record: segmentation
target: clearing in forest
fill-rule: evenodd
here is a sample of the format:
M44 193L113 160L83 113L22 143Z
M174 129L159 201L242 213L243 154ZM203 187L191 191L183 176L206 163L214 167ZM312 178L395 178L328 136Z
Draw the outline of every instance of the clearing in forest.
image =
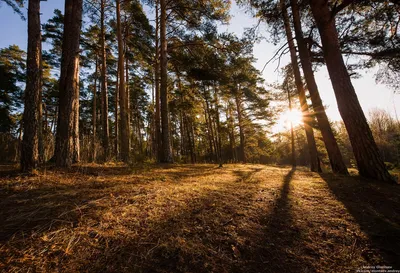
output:
M148 165L140 167L81 165L68 172L59 170L43 170L33 176L23 176L4 171L0 183L0 272L355 272L365 266L386 265L400 270L400 187L362 179L357 176L348 178L326 174L315 174L300 168L294 170L290 168L259 165L227 165L220 169L213 165L172 165L168 166Z

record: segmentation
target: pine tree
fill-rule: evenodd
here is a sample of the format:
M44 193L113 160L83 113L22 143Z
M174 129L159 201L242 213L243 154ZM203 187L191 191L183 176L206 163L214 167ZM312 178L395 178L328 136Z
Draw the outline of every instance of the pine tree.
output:
M30 171L36 167L39 159L39 153L38 149L39 139L39 130L41 115L40 117L41 99L41 63L42 59L41 54L41 37L40 14L40 0L29 0L28 13L28 40L27 63L27 75L26 88L24 96L24 102L23 129L24 133L22 142L21 159L21 171Z
M311 10L320 34L325 60L332 83L340 113L347 129L350 139L360 175L365 177L377 179L387 182L395 182L394 178L389 174L380 155L364 114L359 102L341 54L337 30L335 24L334 15L330 9L327 2L320 0L311 0L310 3Z
M79 122L79 45L81 28L82 12L82 0L66 0L65 5L64 30L63 34L62 55L61 63L60 86L59 111L56 140L56 148L55 152L56 158L56 165L60 167L70 167L75 162L79 160L79 135L78 131L79 127L78 120Z

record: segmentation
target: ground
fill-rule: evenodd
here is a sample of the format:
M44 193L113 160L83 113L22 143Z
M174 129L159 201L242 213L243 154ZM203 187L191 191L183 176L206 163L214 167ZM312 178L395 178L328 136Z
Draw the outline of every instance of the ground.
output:
M22 176L9 169L4 168L0 180L0 272L288 272L355 272L365 266L385 265L400 270L400 186L364 180L355 175L348 177L312 173L303 168L292 169L288 167L257 165L229 165L219 168L215 165L147 165L126 167L119 165L79 165L68 171L44 169L31 176Z

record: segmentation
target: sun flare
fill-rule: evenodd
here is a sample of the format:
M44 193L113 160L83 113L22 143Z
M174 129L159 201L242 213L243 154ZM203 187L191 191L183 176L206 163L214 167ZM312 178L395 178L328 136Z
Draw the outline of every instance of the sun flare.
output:
M290 128L291 123L292 124L294 128L295 127L301 124L302 124L302 112L296 109L292 109L291 111L287 110L281 113L278 120L278 124L282 129L286 128L286 129Z

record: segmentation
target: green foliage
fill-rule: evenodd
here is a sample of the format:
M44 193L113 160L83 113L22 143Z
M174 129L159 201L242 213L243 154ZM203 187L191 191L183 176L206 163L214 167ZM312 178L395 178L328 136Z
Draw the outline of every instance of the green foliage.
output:
M22 97L25 78L25 63L26 53L17 46L13 45L6 48L0 49L0 132L11 132L15 125L15 118L12 116L17 112L21 112L22 102Z

